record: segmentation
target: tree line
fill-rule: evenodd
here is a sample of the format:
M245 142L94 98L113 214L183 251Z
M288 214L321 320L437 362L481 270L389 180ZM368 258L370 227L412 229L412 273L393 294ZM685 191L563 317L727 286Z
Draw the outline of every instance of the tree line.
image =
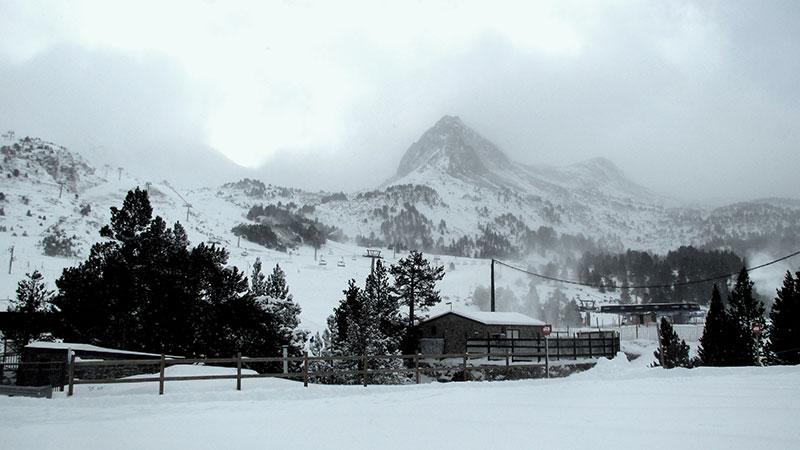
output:
M679 285L692 281L705 279L736 272L745 262L732 251L706 250L698 249L691 246L683 246L662 256L654 255L648 252L629 250L625 253L615 255L602 253L598 254L585 253L578 263L577 267L579 280L599 287L601 292L615 292L619 289L621 303L630 303L637 299L639 303L677 303L690 302L705 305L709 303L708 293L714 285L713 281L702 283ZM717 285L723 296L728 294L728 284ZM666 288L627 288L631 286L649 286L647 285L670 286Z
M800 313L800 270L794 276L788 271L771 308L768 323L765 318L766 308L758 296L746 269L742 268L731 290L724 301L717 284L713 286L705 325L696 359L689 359L689 347L679 338L669 323L663 318L660 327L660 350L656 351L655 356L665 368L703 366L751 366L769 364L800 364L800 327L796 324Z
M308 331L299 329L301 309L289 291L284 271L277 264L268 275L263 273L261 260L257 258L248 277L236 267L227 267L228 254L225 249L202 243L192 248L179 221L170 228L160 216L154 216L147 192L138 188L128 193L121 208L111 207L111 222L99 230L104 240L94 245L87 259L75 267L66 268L56 282L58 292L47 290L42 274L35 270L18 283L17 296L8 309L26 319L7 334L20 348L32 340L54 338L112 348L195 357L225 357L241 352L246 355L279 356L284 345L288 347L290 356L301 356L309 340ZM441 300L434 284L444 276L443 267L432 267L420 252L412 251L408 257L387 269L379 260L362 290L350 279L345 298L329 320L329 330L315 342L329 353L344 354L391 353L414 347L418 341L414 330L422 311ZM59 318L48 334L41 333L42 324L31 323L46 316ZM401 319L400 306L408 307L407 317ZM394 275L394 284L389 283L387 273Z

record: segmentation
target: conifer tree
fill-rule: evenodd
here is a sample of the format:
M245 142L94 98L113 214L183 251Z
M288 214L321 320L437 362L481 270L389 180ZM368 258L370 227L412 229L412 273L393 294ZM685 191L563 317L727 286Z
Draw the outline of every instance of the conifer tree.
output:
M7 330L6 338L12 340L15 351L19 351L30 342L50 338L50 336L42 333L37 320L44 314L52 312L52 300L54 295L52 290L48 290L42 275L37 269L31 273L26 273L25 278L19 281L15 299L11 299L7 311L17 315L13 324L14 328Z
M279 354L283 345L289 346L289 353L293 356L297 356L301 353L304 342L295 332L300 322L299 316L301 312L301 307L293 301L293 295L289 293L289 289L284 272L277 263L271 274L267 276L262 286L265 294L259 298L260 304L267 314L273 336L269 348L265 349L269 354Z
M392 265L390 271L395 279L393 291L400 304L408 306L409 310L407 331L406 336L411 339L408 343L408 349L404 344L404 350L415 351L416 341L414 330L417 324L416 310L425 311L429 307L441 302L439 291L435 289L436 283L444 278L444 267L431 267L427 259L425 259L422 253L416 250L412 250L408 257L401 259L397 265Z
M272 298L291 301L293 297L289 294L285 274L285 272L280 267L278 263L273 270L272 274L269 275L266 280L266 295Z
M661 343L660 347L663 352L663 367L667 369L678 367L690 367L689 347L684 340L681 340L668 320L664 317L662 317L659 330ZM662 359L661 350L655 350L654 355L658 362L655 364L660 365Z
M709 310L707 314L702 337L700 339L700 345L698 353L701 364L705 366L725 366L730 365L729 359L729 341L732 330L731 323L722 301L717 285L715 284L713 287Z
M532 280L529 284L528 294L525 296L524 305L522 305L522 312L534 318L538 318L542 317L542 308L538 291L535 284Z
M344 351L343 345L348 339L348 321L353 320L359 320L360 308L361 290L357 285L354 279L348 280L348 288L343 290L344 298L340 302L339 306L335 308L333 314L328 317L327 323L332 347L337 351Z
M777 291L777 295L770 312L770 325L768 329L770 362L777 364L793 365L800 364L800 325L798 321L800 317L800 271L796 273L796 278L792 277L792 273L787 271L782 287Z
M71 341L116 348L190 356L232 356L238 351L252 355L278 356L280 344L294 336L291 328L297 325L296 312L291 311L296 320L274 320L275 312L264 308L250 292L246 276L236 268L227 268L228 252L222 248L201 244L191 249L184 229L178 222L170 229L160 216L153 218L147 192L138 189L129 192L121 209L112 208L112 222L101 230L101 234L110 239L93 245L88 259L76 267L67 268L56 282L60 292L53 302L61 311L64 325L58 336Z
M390 295L390 289L387 272L382 263L378 261L373 272L367 278L364 289L359 288L354 280L349 280L347 289L343 290L344 298L328 319L328 329L326 333L331 343L322 353L335 356L388 355L397 353L403 326L399 312L399 305L394 297ZM348 370L364 369L354 361L338 360L332 364L316 363L315 368L323 371L333 369ZM378 359L370 361L370 369L402 368L402 361L398 359ZM392 383L403 382L406 378L397 374L374 374L371 379L371 383ZM354 377L327 377L319 381L340 383L354 381Z
M253 265L250 280L250 290L253 295L258 297L267 295L267 284L265 280L266 276L262 272L262 263L259 256L257 257Z
M398 299L391 295L391 289L389 282L387 270L381 261L377 261L373 272L368 275L363 293L364 296L370 297L374 304L374 320L377 320L378 329L385 342L381 346L380 352L393 353L397 351L399 347L403 333L403 326L399 311Z
M761 334L753 333L753 326L757 325L764 331L766 322L764 318L765 308L762 302L758 299L753 287L754 283L750 279L747 270L743 267L738 276L735 284L728 297L729 311L733 331L730 346L730 365L737 366L750 366L759 364L762 358L763 344Z

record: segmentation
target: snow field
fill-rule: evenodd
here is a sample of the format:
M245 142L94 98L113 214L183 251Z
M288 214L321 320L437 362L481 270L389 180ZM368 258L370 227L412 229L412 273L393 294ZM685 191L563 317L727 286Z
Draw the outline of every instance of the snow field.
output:
M165 396L157 396L157 384L78 386L74 397L49 399L0 398L0 431L4 449L138 449L145 448L234 449L293 448L367 449L458 448L462 449L525 448L629 448L790 449L800 445L800 431L795 424L800 410L800 367L711 368L662 370L646 368L647 357L629 362L619 357L602 361L591 370L562 379L385 386L303 386L299 382L271 379L244 380L243 391L235 391L235 380L168 382ZM230 370L195 366L178 368L185 373Z

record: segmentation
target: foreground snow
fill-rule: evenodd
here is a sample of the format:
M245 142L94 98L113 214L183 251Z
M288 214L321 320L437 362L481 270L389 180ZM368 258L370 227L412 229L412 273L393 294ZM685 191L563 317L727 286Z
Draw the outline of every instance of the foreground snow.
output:
M4 449L99 449L184 448L188 449L337 448L389 449L436 448L687 448L797 448L800 442L797 420L800 415L800 367L674 369L669 371L644 367L645 357L631 363L620 357L601 361L594 369L565 379L386 386L312 386L304 389L301 383L270 379L245 380L242 392L234 391L235 380L168 382L165 396L157 396L157 384L78 386L75 397L54 399L0 398L0 433ZM182 374L212 371L219 374L231 369L181 367Z

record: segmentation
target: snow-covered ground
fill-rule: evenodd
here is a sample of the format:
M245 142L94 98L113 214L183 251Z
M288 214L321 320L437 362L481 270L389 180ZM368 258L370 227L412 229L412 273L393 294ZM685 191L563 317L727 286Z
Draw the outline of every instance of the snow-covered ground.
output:
M384 386L304 386L297 382L269 379L244 379L242 392L234 390L235 380L168 382L165 396L157 396L157 384L77 386L75 397L67 398L61 392L53 400L0 397L2 449L193 449L322 449L406 449L447 448L470 449L531 448L581 449L585 448L652 449L698 448L709 449L791 449L800 446L800 367L712 368L662 370L645 366L653 360L647 354L629 363L623 356L601 361L594 369L563 379ZM180 370L221 373L231 369L184 367Z

